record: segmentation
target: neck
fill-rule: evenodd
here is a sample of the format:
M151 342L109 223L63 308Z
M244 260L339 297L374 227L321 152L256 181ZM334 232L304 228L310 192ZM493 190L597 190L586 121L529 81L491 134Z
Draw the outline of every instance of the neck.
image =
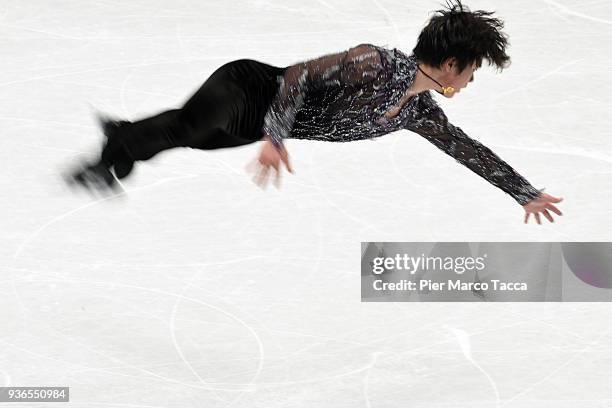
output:
M429 90L434 90L439 92L443 91L442 90L441 86L431 79L426 76L421 70L423 71L432 78L441 83L440 77L442 76L442 72L439 69L420 63L418 65L421 69L417 69L415 78L410 88L410 91L416 94Z

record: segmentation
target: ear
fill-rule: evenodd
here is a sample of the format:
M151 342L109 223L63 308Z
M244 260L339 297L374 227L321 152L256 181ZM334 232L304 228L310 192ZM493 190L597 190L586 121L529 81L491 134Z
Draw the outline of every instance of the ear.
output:
M457 60L455 57L451 57L447 59L442 63L442 69L446 72L455 72L457 65Z

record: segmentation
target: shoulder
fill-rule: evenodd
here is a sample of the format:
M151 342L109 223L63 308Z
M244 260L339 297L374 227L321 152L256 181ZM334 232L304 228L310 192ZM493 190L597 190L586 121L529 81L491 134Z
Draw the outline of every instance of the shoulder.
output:
M362 66L365 65L376 69L380 74L384 73L385 80L390 79L395 69L395 58L394 51L385 47L370 43L360 43L349 49L347 53L347 62L350 64L354 64Z
M373 44L369 43L362 43L349 48L347 56L350 59L375 59L380 60L381 58L379 47Z

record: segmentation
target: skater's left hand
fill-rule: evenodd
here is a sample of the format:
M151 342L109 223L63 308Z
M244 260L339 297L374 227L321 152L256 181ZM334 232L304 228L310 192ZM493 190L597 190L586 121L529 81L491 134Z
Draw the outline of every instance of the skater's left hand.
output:
M537 223L541 224L540 216L540 212L552 223L554 221L552 216L548 210L549 210L561 216L563 215L561 211L555 206L551 203L559 203L564 199L559 197L554 197L546 193L542 193L536 198L532 200L523 206L525 213L524 223L527 223L529 218L533 213Z
M247 170L256 174L253 177L253 181L264 189L267 185L268 176L271 166L276 172L276 178L274 183L277 188L280 188L281 171L280 166L281 162L284 163L290 173L294 173L292 167L289 161L289 157L286 149L283 144L279 148L275 147L268 137L263 137L264 143L259 155L260 156L255 159L247 166Z

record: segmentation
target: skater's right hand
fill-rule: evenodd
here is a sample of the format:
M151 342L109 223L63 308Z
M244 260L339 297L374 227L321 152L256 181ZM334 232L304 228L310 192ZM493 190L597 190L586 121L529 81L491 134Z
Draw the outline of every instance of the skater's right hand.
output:
M267 181L271 167L276 170L276 178L274 182L276 187L280 188L281 171L280 170L280 162L284 163L290 173L294 173L292 166L291 166L286 148L282 145L278 148L274 146L269 137L267 135L262 139L264 143L258 157L251 162L247 167L247 170L254 173L253 181L262 188L267 187Z

